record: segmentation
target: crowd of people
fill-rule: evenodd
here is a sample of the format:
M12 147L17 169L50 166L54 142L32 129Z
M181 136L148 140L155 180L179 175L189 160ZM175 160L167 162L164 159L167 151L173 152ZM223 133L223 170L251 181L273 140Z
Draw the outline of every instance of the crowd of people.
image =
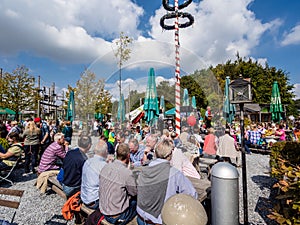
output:
M1 170L12 166L24 151L24 177L33 172L40 176L46 172L55 171L68 199L80 191L81 201L89 208L99 210L106 220L113 224L126 224L136 217L138 225L157 224L162 224L161 212L163 205L170 197L179 193L187 194L196 199L206 190L198 187L204 186L209 187L209 181L202 178L199 167L199 157L207 156L230 162L236 166L241 166L240 155L241 130L238 123L227 124L220 129L212 120L210 111L207 111L207 121L197 124L193 129L184 126L179 136L175 133L173 125L169 124L161 131L150 127L146 125L126 126L122 129L115 125L110 121L101 123L95 119L91 132L80 132L77 143L72 143L73 131L70 121L66 121L60 126L56 126L55 122L42 120L38 118L25 120L21 127L16 121L0 123L1 137L9 142L9 148L0 145L0 166ZM269 148L274 142L289 140L300 141L300 122L295 120L294 127L290 128L284 123L264 123L252 124L246 127L244 135L246 152L251 154L250 147L254 145L262 148ZM92 143L92 136L96 136L97 143Z

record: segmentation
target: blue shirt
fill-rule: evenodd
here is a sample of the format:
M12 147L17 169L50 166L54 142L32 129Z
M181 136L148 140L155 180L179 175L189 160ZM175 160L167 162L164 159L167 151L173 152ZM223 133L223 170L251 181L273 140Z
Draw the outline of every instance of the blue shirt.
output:
M136 167L138 166L142 166L142 161L144 154L145 146L141 146L140 144L138 151L135 153L130 153L130 161L135 164L133 165Z
M86 204L89 204L99 199L99 178L100 172L102 169L106 164L106 159L98 155L95 155L91 158L90 158L84 163L82 171L81 192L81 197L82 201Z
M182 172L171 166L170 171L169 178L166 193L164 202L165 202L171 197L177 194L182 193L190 195L196 199L198 198L198 195L190 180L184 176ZM137 206L137 213L146 220L150 220L154 223L162 224L162 222L161 215L157 216L159 217L157 218L146 212ZM155 160L150 162L149 166L154 166L158 164L167 161L164 159L159 159L159 158Z

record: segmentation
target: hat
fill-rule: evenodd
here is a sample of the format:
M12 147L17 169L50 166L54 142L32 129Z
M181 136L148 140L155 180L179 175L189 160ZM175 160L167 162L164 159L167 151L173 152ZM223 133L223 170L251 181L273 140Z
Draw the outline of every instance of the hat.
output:
M17 121L13 121L12 120L11 125L17 125L19 123Z
M37 117L38 118L34 118L34 122L36 123L41 121L41 118Z

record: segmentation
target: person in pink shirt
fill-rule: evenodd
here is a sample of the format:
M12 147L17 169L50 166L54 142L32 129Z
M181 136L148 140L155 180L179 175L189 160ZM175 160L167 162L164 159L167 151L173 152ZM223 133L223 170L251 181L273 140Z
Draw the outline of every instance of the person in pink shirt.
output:
M214 130L213 128L209 128L208 131L208 135L205 136L203 151L205 153L209 155L216 155L217 147L217 140L218 140L216 136L214 134Z
M279 136L279 141L284 141L286 140L286 136L285 131L283 127L283 125L279 124L277 129L275 133L275 136Z

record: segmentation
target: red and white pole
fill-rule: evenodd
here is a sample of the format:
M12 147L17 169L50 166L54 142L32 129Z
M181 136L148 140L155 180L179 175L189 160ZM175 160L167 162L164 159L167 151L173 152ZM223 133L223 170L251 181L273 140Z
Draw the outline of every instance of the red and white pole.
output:
M181 126L180 109L181 102L180 97L180 63L179 50L180 46L179 41L179 26L178 7L178 0L175 0L174 4L175 8L175 12L176 16L175 21L175 65L175 76L176 80L175 87L175 122L176 134L179 135L180 135Z

